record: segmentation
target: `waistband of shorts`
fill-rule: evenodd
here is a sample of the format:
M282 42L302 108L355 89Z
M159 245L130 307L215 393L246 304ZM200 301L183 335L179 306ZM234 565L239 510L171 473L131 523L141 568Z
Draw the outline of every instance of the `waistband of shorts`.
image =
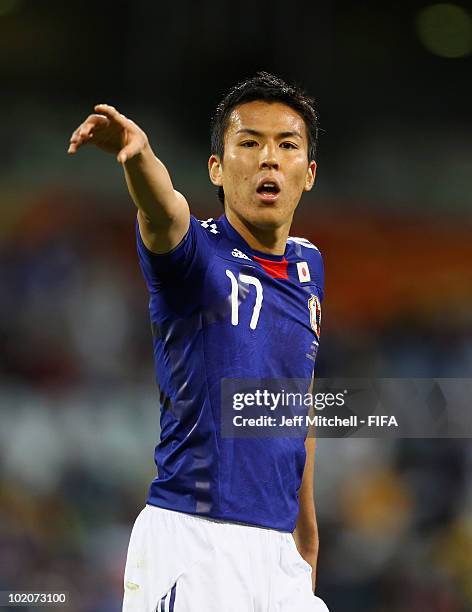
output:
M217 525L240 527L246 529L248 528L257 531L275 534L276 536L280 536L284 539L288 536L292 537L292 533L267 527L243 522L226 520L217 518L182 512L147 503L144 509L151 509L151 511L158 511L170 515L177 515L183 519L188 521L201 523L201 521Z

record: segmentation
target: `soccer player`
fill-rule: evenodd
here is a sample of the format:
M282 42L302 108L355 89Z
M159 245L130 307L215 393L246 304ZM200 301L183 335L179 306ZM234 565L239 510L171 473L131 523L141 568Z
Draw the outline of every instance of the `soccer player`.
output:
M327 612L326 604L314 595L318 542L313 492L315 442L313 437L298 436L224 437L221 431L222 416L233 408L221 403L222 379L312 379L319 336L323 282L322 260L318 249L305 239L288 237L293 215L303 192L313 188L316 170L317 118L311 97L278 78L263 72L233 88L219 104L212 122L209 174L225 210L221 218L200 221L191 215L186 198L175 190L166 167L154 153L143 130L111 106L101 103L71 136L69 154L88 143L115 155L122 165L129 191L137 209L136 235L139 260L149 292L156 376L160 391L161 436L154 455L158 473L151 485L146 505L137 518L132 531L125 570L123 612L277 612Z

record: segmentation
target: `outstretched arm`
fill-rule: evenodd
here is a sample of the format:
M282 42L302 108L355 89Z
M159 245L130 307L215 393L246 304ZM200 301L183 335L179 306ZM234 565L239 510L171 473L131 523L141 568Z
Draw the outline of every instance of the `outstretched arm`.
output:
M114 107L104 104L95 105L96 113L89 116L72 134L68 154L75 154L82 145L93 144L102 150L116 155L118 162L122 164L129 192L138 209L138 220L141 234L146 247L157 253L166 253L177 245L188 230L190 219L189 207L184 196L175 190L166 167L153 153L146 134L138 125L117 111Z

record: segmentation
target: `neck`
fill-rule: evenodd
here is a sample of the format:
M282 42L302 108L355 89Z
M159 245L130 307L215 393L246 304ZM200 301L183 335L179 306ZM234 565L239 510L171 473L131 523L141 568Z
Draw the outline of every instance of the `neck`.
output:
M252 249L274 255L282 255L285 253L286 243L291 223L291 219L284 225L277 227L264 228L258 227L250 223L231 209L226 209L225 214L229 222L232 226L242 237Z

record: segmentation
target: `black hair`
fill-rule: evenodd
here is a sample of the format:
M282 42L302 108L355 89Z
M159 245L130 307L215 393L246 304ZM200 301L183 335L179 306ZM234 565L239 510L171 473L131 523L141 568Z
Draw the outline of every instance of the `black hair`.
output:
M259 100L271 102L282 102L300 114L305 123L308 141L308 161L316 160L318 133L318 121L313 98L309 97L302 89L295 85L289 85L280 78L261 70L255 76L237 84L227 93L218 105L211 121L211 153L218 156L223 162L224 152L224 138L230 116L235 107L241 104ZM224 192L222 187L218 187L218 197L221 203L224 204Z

